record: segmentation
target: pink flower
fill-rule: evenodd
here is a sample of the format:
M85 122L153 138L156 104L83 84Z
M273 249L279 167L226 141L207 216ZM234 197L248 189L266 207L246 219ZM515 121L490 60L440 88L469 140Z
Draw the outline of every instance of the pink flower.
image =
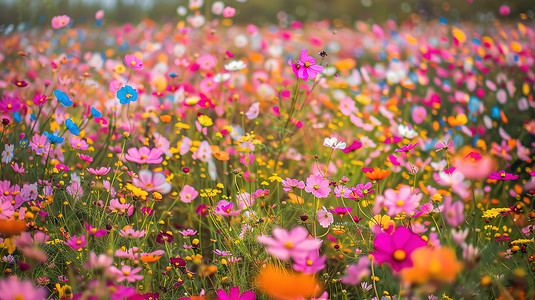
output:
M160 193L165 194L169 193L172 189L172 185L166 181L166 175L162 172L154 173L149 170L141 170L137 178L133 178L133 185L146 191L151 192L155 191Z
M435 144L436 152L439 152L444 150L449 152L453 152L454 150L453 146L454 144L453 140L452 140L447 143L443 142L437 142L439 143Z
M371 182L369 182L365 184L359 184L354 188L352 189L353 193L357 195L359 197L363 197L367 195L372 194L374 191L374 189L372 189L373 185Z
M72 237L65 242L64 243L72 248L72 249L77 250L87 245L87 243L84 235L83 235L79 237L75 236Z
M317 251L320 247L323 240L312 238L308 238L309 233L305 228L299 226L295 227L289 232L285 229L281 228L275 228L273 231L273 237L269 237L264 235L257 236L257 241L262 244L267 245L266 251L270 254L282 260L288 259L291 257L302 257L307 255L312 251Z
M84 224L87 231L92 235L99 237L107 235L107 233L106 229L102 229L98 230L98 229L90 225L86 222Z
M43 300L47 299L47 291L43 288L35 288L31 280L27 280L21 281L15 276L10 276L5 278L0 281L0 295L2 295L2 299L13 299L36 300Z
M415 106L412 111L412 117L415 123L417 124L421 124L425 119L427 115L427 110L422 106Z
M70 141L73 148L83 150L87 150L89 146L85 140L78 138L80 137L73 136Z
M184 236L192 236L196 234L198 232L191 229L186 229L188 230L178 231L178 232L182 234Z
M102 10L98 10L95 15L95 19L98 20L103 19L104 15L104 11Z
M46 153L48 153L50 145L47 138L45 134L40 135L36 134L35 134L32 139L30 143L31 146L33 151L35 151L37 155L42 155Z
M212 55L210 54L206 54L197 58L196 62L199 66L201 69L208 70L212 69L216 64L217 62L216 58Z
M236 11L234 8L227 6L223 11L223 17L228 18L230 18L234 16Z
M143 61L132 54L128 55L125 55L124 60L125 64L129 67L137 71L139 71L143 69Z
M145 236L145 230L138 231L129 227L120 231L119 234L120 235L123 237L128 238L139 238Z
M329 186L329 181L323 178L324 177L320 174L316 174L318 175L311 175L307 178L305 190L307 193L311 193L315 196L319 198L326 198L330 194L331 190Z
M8 113L12 113L21 109L22 107L22 103L17 98L8 96L3 96L1 101L0 104L0 111L3 111Z
M499 11L500 14L506 16L504 15L508 15L510 14L510 10L509 6L505 5L501 5L503 6L500 6Z
M367 257L363 257L359 259L358 264L353 264L348 266L346 270L346 274L341 278L342 283L350 285L355 285L360 283L362 279L369 277L371 275L370 270L370 261Z
M188 185L184 185L183 189L182 190L179 194L180 200L185 203L191 203L199 194L194 187Z
M321 226L324 228L328 228L330 224L332 224L334 220L333 216L324 206L323 208L318 210L316 216L316 218L320 225Z
M514 175L510 173L507 173L503 170L502 170L498 172L492 172L492 174L488 175L488 178L492 179L505 181L514 180L518 179L519 176L518 175Z
M138 273L143 269L139 267L132 269L132 267L128 266L122 266L121 271L117 268L112 266L110 269L111 273L116 275L116 281L119 282L126 280L130 282L134 282L138 280L141 280L145 277L143 275L139 275L136 273Z
M56 16L52 18L51 24L54 29L59 29L64 27L68 25L70 21L70 17L66 15L59 15L61 16Z
M411 267L413 264L411 257L412 252L418 248L426 246L427 242L418 235L403 227L399 227L392 235L385 233L381 233L374 239L374 252L370 252L378 263L386 263L390 264L393 270L397 272L404 268Z
M411 214L419 205L419 203L423 196L421 193L415 194L412 192L412 188L408 186L403 186L397 191L391 189L387 189L384 194L377 197L376 205L374 209L374 213L379 213L383 206L387 208L387 214L390 216L395 216L403 212L407 214Z
M107 174L111 169L111 167L101 167L97 169L91 168L87 168L87 171L91 174L98 176L103 176Z
M312 274L316 273L325 268L326 255L319 258L318 251L312 251L307 254L309 255L294 258L295 262L293 268L298 271L302 272L306 274Z
M408 152L418 145L419 144L418 142L414 144L410 143L407 145L403 146L399 149L396 149L395 152Z
M252 196L248 193L244 192L237 195L236 198L238 208L242 210L246 209L249 207L253 206L255 200L250 197Z
M324 67L316 64L316 62L314 58L308 55L308 49L302 49L300 56L300 60L295 61L293 64L291 58L288 63L292 68L296 76L296 78L300 78L306 81L310 78L311 79L315 79L316 75L324 71Z
M235 286L237 287L231 287L228 294L222 289L220 289L217 293L218 299L221 300L255 300L256 296L254 292L250 291L246 291L240 295L239 287Z
M225 200L220 200L216 206L214 214L224 216L231 216L239 214L241 210L233 211L234 206L232 202L229 202Z
M162 154L164 153L160 149L156 148L151 149L147 147L143 147L138 150L137 148L130 148L125 156L126 160L141 164L158 164L163 161Z
M84 264L84 268L89 269L108 269L113 263L113 258L110 257L105 254L99 254L97 258L97 256L94 252L90 252L88 260L86 264Z
M294 179L286 178L286 179L281 181L283 188L284 191L291 191L296 188L301 189L305 188L305 183L296 179Z

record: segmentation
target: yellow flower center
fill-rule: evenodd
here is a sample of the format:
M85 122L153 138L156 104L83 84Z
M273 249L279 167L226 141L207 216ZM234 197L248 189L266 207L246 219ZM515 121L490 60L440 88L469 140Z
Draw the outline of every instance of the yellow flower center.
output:
M187 193L189 194L186 194L186 198L188 199L191 198L191 194Z
M146 159L148 157L145 155L141 155L141 156L142 159Z
M131 65L134 66L136 65L136 62L135 61L131 61Z
M25 299L24 296L20 295L22 294L17 294L16 296L15 294L14 300L24 300Z
M310 62L306 62L305 61L304 66L308 68L310 66Z
M306 263L309 267L310 266L313 264L313 261L309 259L309 261L308 259Z
M393 254L393 256L394 260L398 261L402 261L406 259L406 252L404 250L398 249Z
M400 207L404 205L404 201L403 200L399 200L396 202L396 206Z
M130 94L126 94L126 98L128 99L132 97L132 95Z
M155 186L151 183L147 183L146 186L147 188L151 188Z
M9 191L4 191L4 195L7 196L9 195Z
M503 179L506 175L505 173L501 173L500 175Z
M316 191L317 189L318 191L319 187L318 185L314 185L313 187Z
M284 246L288 249L293 249L294 245L291 241L287 241Z
M77 245L81 245L81 243L82 243L80 239L77 239L76 244Z
M93 234L97 232L97 229L95 228L91 228L91 231Z
M7 104L7 108L10 109L12 108L12 105L11 104Z
M129 276L130 272L131 271L124 270L123 273L125 276Z
M17 82L17 85L20 86L23 84L21 82Z
M77 147L80 147L81 145L81 143L77 143Z

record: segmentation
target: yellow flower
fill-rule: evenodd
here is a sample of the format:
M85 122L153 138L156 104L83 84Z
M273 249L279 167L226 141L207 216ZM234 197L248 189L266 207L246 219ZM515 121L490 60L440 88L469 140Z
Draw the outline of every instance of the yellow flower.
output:
M200 115L199 117L198 115L198 120L200 124L204 127L209 127L213 125L213 120L208 116L204 115Z
M512 210L509 208L494 208L487 210L483 213L482 217L486 219L492 219L506 212L510 212Z

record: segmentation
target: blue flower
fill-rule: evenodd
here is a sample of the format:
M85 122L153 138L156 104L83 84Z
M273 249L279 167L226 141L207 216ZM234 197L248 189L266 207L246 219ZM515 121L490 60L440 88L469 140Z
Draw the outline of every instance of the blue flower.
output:
M70 118L66 120L65 124L67 128L73 135L78 136L80 133L80 131L77 125L76 125Z
M51 144L60 143L62 143L64 140L65 139L61 137L51 133L49 133L45 131L44 133L48 140Z
M21 117L20 112L19 114L16 110L14 113L13 111L13 116L16 121L19 122L21 121Z
M102 117L102 113L95 108L93 107L91 107L91 113L93 117L98 118Z
M135 102L138 98L138 94L137 90L128 85L126 85L117 91L117 97L120 101L120 103L124 105L129 103L130 102Z
M55 90L54 93L55 97L65 106L68 107L72 105L73 103L71 100L63 91L59 90Z
M20 145L23 149L24 148L28 147L29 143L30 142L26 139L21 139L20 141Z

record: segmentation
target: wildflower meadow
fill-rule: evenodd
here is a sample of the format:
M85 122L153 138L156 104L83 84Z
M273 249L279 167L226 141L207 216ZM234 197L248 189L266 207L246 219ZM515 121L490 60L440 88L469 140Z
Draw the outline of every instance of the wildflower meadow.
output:
M415 13L403 20L341 22L329 19L298 21L281 14L277 24L234 23L240 12L235 1L180 0L173 20L143 18L137 23L119 23L107 17L106 9L92 11L93 18L81 21L61 10L36 26L3 26L0 39L0 300L80 299L468 299L535 299L535 166L535 22L524 12L513 12L505 2L488 23L442 17L426 19ZM482 5L483 0L469 0L467 5Z

